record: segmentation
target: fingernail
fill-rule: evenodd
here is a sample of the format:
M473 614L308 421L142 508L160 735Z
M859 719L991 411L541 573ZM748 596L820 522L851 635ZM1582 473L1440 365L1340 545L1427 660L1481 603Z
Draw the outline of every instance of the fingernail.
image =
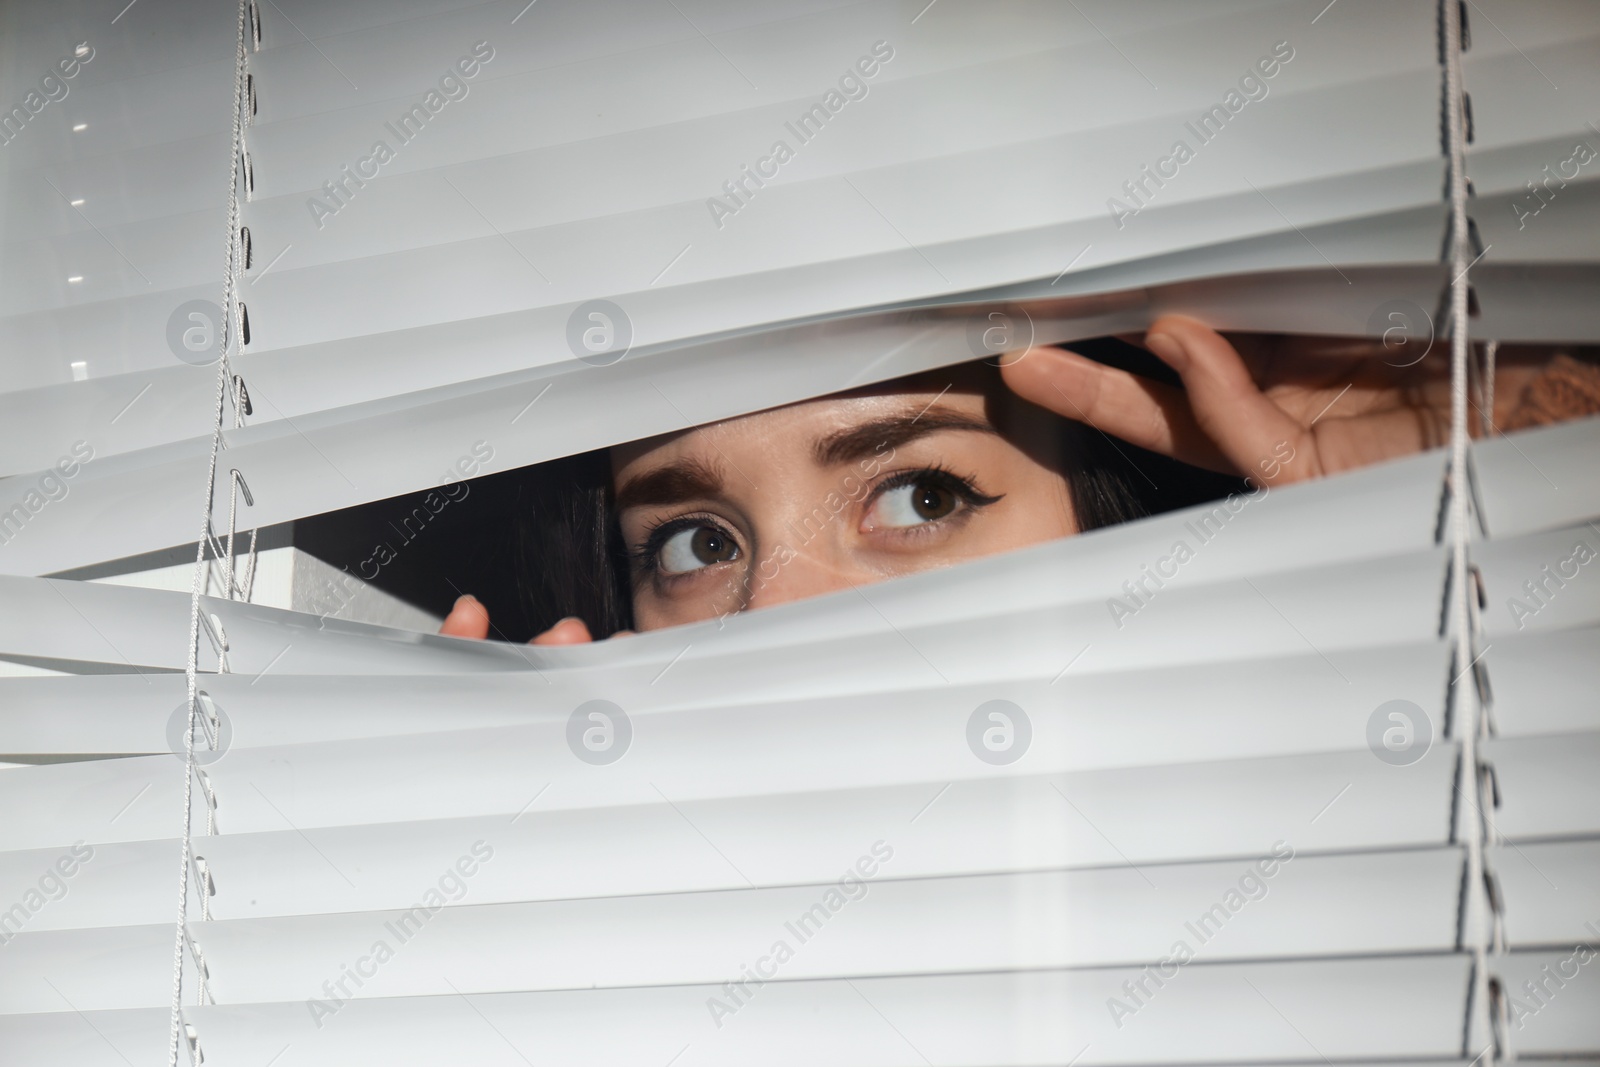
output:
M1184 358L1185 353L1180 343L1169 334L1160 332L1152 332L1145 337L1145 346L1164 360L1170 363Z
M455 602L453 607L458 608L466 604L473 604L478 603L477 599L471 594L462 594Z

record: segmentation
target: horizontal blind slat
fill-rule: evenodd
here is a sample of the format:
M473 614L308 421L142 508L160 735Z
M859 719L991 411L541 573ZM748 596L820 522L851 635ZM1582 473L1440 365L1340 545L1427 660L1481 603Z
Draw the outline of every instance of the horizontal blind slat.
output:
M1280 758L1077 772L1041 777L1034 770L1049 757L1040 745L1011 768L994 769L972 757L962 733L921 751L916 762L891 760L894 749L833 754L831 759L751 744L737 755L708 743L655 752L642 740L602 773L574 758L559 735L543 748L526 748L516 731L484 731L471 745L429 735L400 744L362 742L231 752L204 770L219 800L219 832L233 833L493 815L511 819L537 798L540 810L572 810L780 794L801 790L850 790L916 783L925 789L917 807L946 783L1027 778L1042 811L1057 803L1070 810L1056 816L1073 863L1107 863L1242 854L1281 836L1317 850L1440 843L1447 833L1453 746L1439 743L1418 762L1397 770L1362 750ZM31 810L33 819L0 826L0 845L9 851L164 837L182 789L181 770L171 754L10 770L0 773L0 795L10 810Z
M849 983L776 983L766 986L719 1031L710 1020L705 1004L716 988L472 998L429 998L456 1020L483 1010L520 1049L599 1049L632 1062L652 1059L660 1048L669 1057L692 1041L701 1064L763 1062L775 1047L830 1063L845 1055L865 1064L918 1064L926 1054L974 1065L1066 1062L1080 1053L1084 1064L1299 1060L1309 1038L1329 1057L1451 1056L1457 1035L1465 968L1458 959L1429 959L1192 967L1117 1030L1104 1006L1109 991L1138 976L1129 972L860 979ZM397 1034L417 1033L423 1026L403 1023L400 1008L418 1001L352 1003L347 1009L362 1033L339 1039L341 1049L390 1025ZM310 1032L309 1019L289 1021L285 1011L263 1010L255 1025L289 1024L285 1036ZM216 1008L193 1013L198 1025L215 1018L250 1019L250 1011ZM1215 1013L1221 1003L1238 1003L1240 1025L1218 1027ZM627 1016L632 1023L614 1034L600 1020ZM1251 983L1273 999L1266 1003L1250 992ZM448 1029L471 1035L465 1024Z
M1497 832L1518 842L1530 838L1600 833L1600 779L1594 772L1600 765L1600 733L1590 732L1487 740L1482 748L1486 760L1493 766L1500 795L1500 805L1490 813Z
M792 1063L835 1063L846 1057L864 1067L913 1067L935 1054L945 1063L1015 1067L1079 1060L1084 1066L1234 1062L1276 1067L1305 1062L1307 1040L1331 1062L1388 1067L1425 1058L1444 1067L1468 1067L1456 1056L1469 961L1459 957L1201 965L1187 968L1117 1029L1105 1007L1108 993L1141 976L1136 971L1060 972L771 983L760 988L719 1030L707 1010L707 1000L728 995L716 986L353 1000L317 1025L303 1003L185 1007L209 1059L253 1063L281 1054L284 1067L425 1066L467 1058L486 1067L525 1067L529 1056L544 1055L566 1062L665 1062L676 1054L697 1067L770 1062L776 1048ZM20 1036L18 1065L59 1064L55 1041L85 1027L85 1017L59 1013L0 1017L0 1037ZM165 1049L166 1012L85 1012L88 1020L123 1042L137 1027L145 1044L126 1047ZM1238 1025L1216 1025L1222 1004L1237 1012Z
M851 677L818 677L806 688L799 671L739 670L736 683L721 688L655 685L660 669L607 672L607 696L634 716L659 716L664 727L690 720L698 709L737 707L752 715L789 719L796 729L819 714L850 722L857 737L885 718L887 731L902 730L904 712L966 714L989 699L1008 698L1028 711L1074 769L1186 762L1347 749L1361 733L1378 697L1409 699L1424 709L1436 727L1443 724L1441 682L1447 671L1448 645L1435 641L1349 650L1335 660L1350 686L1330 687L1316 652L1225 663L1195 663L1131 671L1067 672L1050 663L1037 672L962 684L928 684L927 667L889 658L891 635L864 638L864 655L882 662L875 689L860 688ZM547 683L519 674L388 676L282 675L274 671L263 675L206 675L198 685L230 719L229 750L502 727L564 720L591 692L595 682L580 671L547 671ZM121 674L0 680L0 755L145 754L172 750L172 717L186 717L186 687L182 677ZM1545 649L1568 632L1531 635L1492 660L1500 732L1531 719L1522 732L1560 732L1535 716L1550 714L1517 685L1530 672L1578 670L1587 646L1600 641L1600 630L1570 631L1586 641ZM976 643L992 626L973 629Z
M1473 459L1486 522L1493 537L1504 538L1584 522L1600 514L1600 475L1591 459L1600 445L1600 417L1583 420L1473 444ZM1515 585L1501 596L1517 596L1521 589Z
M548 810L536 802L520 814L396 823L219 834L198 839L194 852L205 859L216 889L209 905L214 918L229 919L409 908L461 859L474 871L468 903L481 904L695 892L827 883L851 868L869 843L863 833L888 833L895 856L885 876L916 879L1066 868L1092 908L1073 912L1092 926L1122 905L1096 886L1134 881L1127 899L1146 900L1145 891L1188 876L1184 871L1219 870L1214 893L1184 918L1194 920L1275 843L1259 838L1210 839L1217 860L1163 856L1116 825L1110 847L1082 848L1103 819L1080 814L1089 804L1068 780L1056 790L1035 780L962 782L572 810ZM167 840L105 843L0 854L0 888L13 900L39 889L35 910L0 926L10 933L161 922L169 916L177 842ZM1287 820L1277 826L1248 826L1248 830L1294 834L1281 847L1301 849L1295 871L1399 870L1451 863L1426 852L1330 857L1305 851L1306 831ZM494 863L478 863L467 853L480 840L494 851ZM1264 887L1245 886L1252 893L1270 893L1281 880ZM1360 793L1339 800L1367 805ZM1238 948L1236 955L1271 954ZM1371 846L1393 848L1393 837Z
M1509 1017L1515 1021L1507 1028L1517 1055L1559 1058L1600 1055L1600 1029L1594 1022L1600 1015L1600 983L1593 978L1594 954L1582 957L1571 943L1559 951L1514 953L1495 959L1493 965L1507 992ZM1529 994L1526 983L1533 983L1536 993Z
M1279 846L1251 860L1193 866L892 880L893 846L861 840L858 865L833 884L586 900L477 904L470 899L475 870L495 862L494 848L485 841L463 843L464 873L431 881L408 910L194 922L190 931L209 969L208 992L218 1004L322 999L324 982L349 968L382 972L351 992L360 997L714 984L753 966L780 966L784 979L1133 967L1173 956L1180 941L1194 959L1183 966L1247 959L1446 952L1455 940L1451 902L1463 868L1457 851L1270 860L1291 855ZM47 990L29 995L30 978L104 961L85 994L94 1008L157 1006L167 990L149 982L149 945L160 940L161 926L22 933L6 945L14 971L0 1009L23 1013L48 1009ZM1095 915L1094 922L1071 922L1073 912Z
M1600 945L1600 888L1594 876L1600 869L1600 839L1586 839L1505 844L1494 846L1492 866L1501 888L1504 904L1507 942L1515 949L1558 947L1569 949L1580 943Z

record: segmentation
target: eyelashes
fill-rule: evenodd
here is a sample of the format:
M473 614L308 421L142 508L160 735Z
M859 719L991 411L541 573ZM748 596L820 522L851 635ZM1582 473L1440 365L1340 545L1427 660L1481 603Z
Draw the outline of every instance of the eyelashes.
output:
M662 558L670 542L688 533L692 538L699 531L708 531L733 546L733 553L718 561L732 561L745 556L738 537L712 514L675 515L652 523L638 546L627 554L641 576L682 577L700 568L671 570L662 565Z
M902 544L968 517L1002 499L1005 494L991 495L981 492L971 479L957 474L940 464L896 472L881 479L866 495L850 503L861 507L866 518L862 530ZM728 524L712 513L695 512L658 519L650 524L636 545L627 552L637 578L670 581L689 577L716 564L740 560L747 554L739 536ZM832 517L838 519L847 513L843 508Z
M686 552L697 558L708 549L716 558L701 561L706 567L719 562L730 562L743 557L743 549L737 536L713 516L706 514L691 514L668 518L652 523L638 548L629 551L630 559L642 573L670 578L683 576L701 568L690 567L668 568L662 563L670 548L679 549L672 555L681 556ZM711 539L720 539L720 545Z
M988 495L979 491L971 479L965 478L942 466L934 465L891 475L878 484L865 500L869 515L876 513L885 503L892 503L897 517L911 521L884 524L889 528L909 531L915 527L929 525L982 509L999 501L1004 495ZM919 490L915 493L900 494L901 489ZM907 497L904 501L895 500L900 496Z

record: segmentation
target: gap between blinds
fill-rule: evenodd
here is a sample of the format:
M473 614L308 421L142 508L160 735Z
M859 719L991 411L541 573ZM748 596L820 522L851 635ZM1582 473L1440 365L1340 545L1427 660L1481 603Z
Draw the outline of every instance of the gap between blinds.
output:
M1439 4L1435 110L1448 166L1443 268L1398 274L1440 307L1453 358L1452 448L1298 488L1237 512L1204 506L847 596L575 650L468 644L248 605L256 541L236 568L238 514L298 517L374 494L366 467L357 492L299 492L285 479L306 461L287 431L251 438L239 277L254 255L230 197L224 287L204 521L191 597L49 579L7 578L6 651L22 659L112 673L8 681L3 748L21 763L0 781L18 820L0 860L11 909L0 1030L16 1060L231 1062L737 1062L841 1057L872 1063L1155 1063L1427 1060L1457 1063L1600 1053L1592 974L1596 873L1594 671L1600 596L1565 571L1595 539L1594 422L1468 445L1470 305L1515 298L1531 278L1570 293L1588 265L1483 283L1466 172L1471 116L1461 78L1462 4ZM1108 294L1043 310L1046 282L1015 283L1019 255L963 299L911 298L841 330L850 361L890 343L916 352L857 381L950 361L940 353L991 310L1043 324L1038 340L1071 339L1147 323L1151 299ZM1260 325L1265 310L1203 276L1311 255L1288 240L1150 257L1120 278ZM433 381L417 397L351 403L291 432L309 445L476 410L488 390ZM245 129L254 113L262 12L239 5L231 156L234 196L255 182ZM1105 612L1122 579L1185 535L1201 543L1193 568L1123 625ZM725 342L667 344L589 378L594 397L675 359L708 376L752 337L736 319ZM196 468L144 429L116 473L165 501ZM822 375L776 376L770 393L722 398L714 417L828 391ZM1569 310L1501 337L1595 337L1591 314ZM798 356L835 327L815 307L782 338ZM972 737L997 705L1011 734L1004 759ZM1349 256L1384 234L1382 211L1348 225ZM215 520L217 456L246 456L228 470L228 529ZM603 721L617 757L596 759L573 734ZM390 486L417 487L420 448L393 462ZM124 553L169 545L156 525L126 537ZM1530 606L1515 595L1554 568L1563 576ZM524 447L523 462L557 454L548 438ZM1398 755L1383 731L1396 721L1410 732ZM1296 300L1332 283L1294 279ZM1357 276L1370 293L1398 275Z

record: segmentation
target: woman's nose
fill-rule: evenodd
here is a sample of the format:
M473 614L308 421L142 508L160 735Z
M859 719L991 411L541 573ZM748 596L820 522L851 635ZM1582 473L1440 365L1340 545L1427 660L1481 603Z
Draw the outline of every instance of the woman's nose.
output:
M746 609L755 609L853 587L874 580L870 574L858 573L840 553L831 550L831 539L819 538L822 543L777 551L757 565L751 578L749 595L746 599Z

